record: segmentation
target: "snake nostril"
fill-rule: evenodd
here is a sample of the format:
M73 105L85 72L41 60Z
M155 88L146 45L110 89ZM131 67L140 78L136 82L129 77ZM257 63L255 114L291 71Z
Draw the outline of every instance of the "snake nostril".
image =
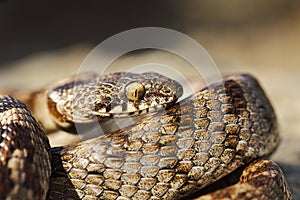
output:
M164 88L161 90L164 94L168 94L171 93L171 90L168 88Z

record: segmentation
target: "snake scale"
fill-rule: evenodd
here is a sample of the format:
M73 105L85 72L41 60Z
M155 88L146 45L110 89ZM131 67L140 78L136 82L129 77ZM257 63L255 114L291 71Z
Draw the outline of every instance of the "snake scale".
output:
M65 129L74 129L74 124L83 121L87 123L109 117L121 115L119 111L126 111L126 115L136 115L151 111L155 113L140 120L134 125L75 144L51 148L42 127L31 114L28 108L21 102L9 96L0 96L0 199L116 199L120 200L131 199L181 199L185 198L210 199L291 199L291 195L280 168L272 161L266 159L276 148L280 141L278 133L277 122L272 106L257 81L249 75L234 75L226 77L222 81L214 83L179 102L175 102L182 93L182 89L178 83L160 75L152 73L142 75L118 73L103 78L100 86L94 81L90 81L86 84L84 78L76 84L70 83L57 87L48 94L49 110L57 109L52 114L61 127ZM100 98L101 102L91 98L84 100L82 92L60 96L58 91L69 92L75 85L79 92L84 90L93 91L94 97ZM94 89L104 86L106 96ZM117 75L118 88L113 84ZM74 111L78 106L85 111ZM77 107L69 104L75 101ZM120 97L111 95L117 93Z

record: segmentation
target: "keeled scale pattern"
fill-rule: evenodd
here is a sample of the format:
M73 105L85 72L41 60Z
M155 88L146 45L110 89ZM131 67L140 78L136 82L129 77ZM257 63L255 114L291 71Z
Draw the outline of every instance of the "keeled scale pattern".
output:
M50 189L48 195L49 199L123 199L174 199L186 196L204 187L257 157L270 154L276 148L279 143L276 120L272 107L257 82L249 75L227 77L223 83L214 84L177 104L163 113L159 113L154 116L147 118L127 130L122 130L87 141L78 144L52 150L53 160L53 171Z
M0 199L45 199L49 185L51 169L50 168L50 146L47 138L39 124L32 116L30 112L23 103L9 96L0 96Z
M243 171L240 177L240 180L236 184L229 186L224 189L217 190L210 193L202 196L193 200L206 200L223 199L238 200L245 199L250 200L254 199L267 200L291 200L292 198L291 193L286 182L282 172L279 166L274 162L270 160L264 159L257 159L250 163Z

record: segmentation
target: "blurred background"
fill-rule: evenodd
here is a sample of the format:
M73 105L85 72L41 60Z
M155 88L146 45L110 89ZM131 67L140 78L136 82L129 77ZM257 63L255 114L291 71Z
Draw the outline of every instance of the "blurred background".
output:
M76 73L84 59L93 48L104 40L111 36L126 30L141 27L162 27L172 29L184 33L199 42L212 57L222 74L239 73L250 73L257 77L265 89L274 106L279 118L282 138L282 143L278 150L273 157L281 166L292 189L295 199L300 199L300 151L299 147L300 137L300 94L298 93L300 84L300 2L295 0L249 0L241 1L237 0L227 1L217 0L191 1L144 1L116 2L80 1L22 2L6 0L0 2L0 90L39 88Z

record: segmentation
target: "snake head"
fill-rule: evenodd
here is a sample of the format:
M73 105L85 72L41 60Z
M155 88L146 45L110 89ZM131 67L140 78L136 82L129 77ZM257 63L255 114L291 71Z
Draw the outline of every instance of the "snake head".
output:
M106 111L116 117L120 117L128 115L133 116L139 115L143 113L150 113L154 112L159 109L173 105L183 93L182 86L176 81L157 73L150 72L139 74L127 73L122 76L116 83L111 100L110 110ZM100 115L104 112L99 111Z
M68 127L72 123L88 123L96 120L100 120L112 117L122 117L137 116L143 114L156 112L157 110L168 107L174 104L183 93L183 89L180 83L174 80L160 74L152 72L143 73L139 74L135 73L130 73L118 72L98 77L92 75L90 79L85 77L77 79L77 82L68 81L65 83L55 87L48 92L48 104L50 112L56 123L63 127Z

